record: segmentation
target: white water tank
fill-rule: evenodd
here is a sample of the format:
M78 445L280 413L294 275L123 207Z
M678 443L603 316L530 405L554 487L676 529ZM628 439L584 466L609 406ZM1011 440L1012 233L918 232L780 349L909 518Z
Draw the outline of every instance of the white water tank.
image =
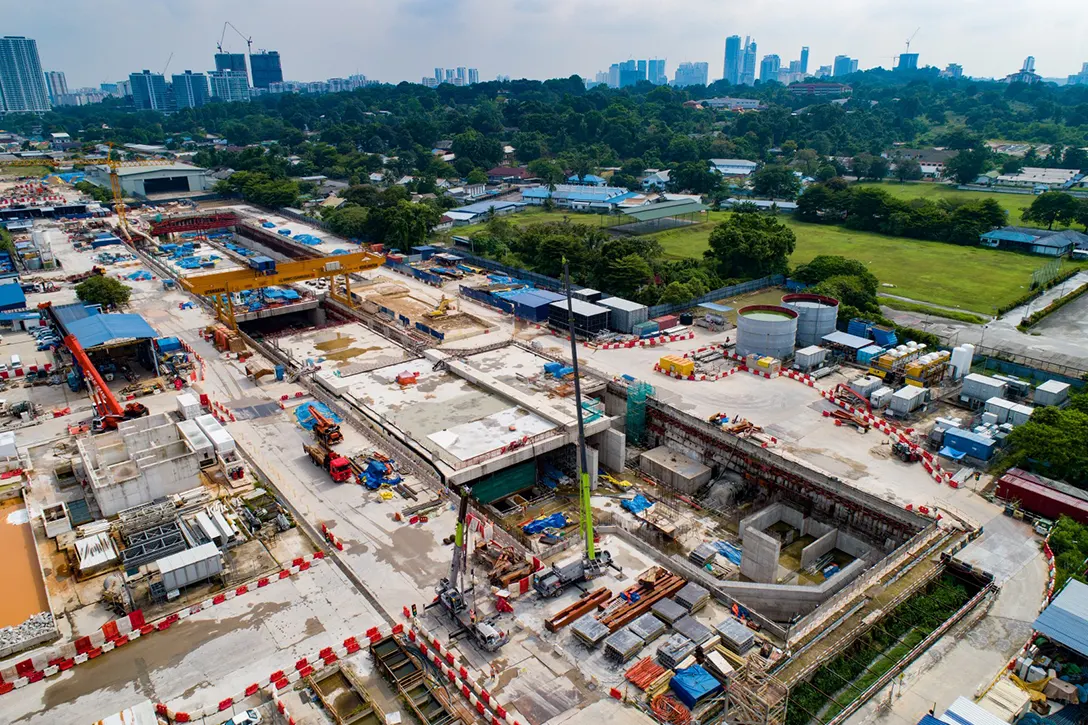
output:
M969 344L964 344L954 348L951 357L951 361L953 379L959 380L969 373L973 359L973 345Z

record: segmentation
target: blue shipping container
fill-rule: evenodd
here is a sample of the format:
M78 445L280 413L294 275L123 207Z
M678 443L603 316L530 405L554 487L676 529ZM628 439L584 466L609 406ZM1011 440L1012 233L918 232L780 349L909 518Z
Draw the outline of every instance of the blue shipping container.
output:
M883 351L885 349L877 345L873 345L860 349L857 354L857 361L862 364L869 364L874 358L878 357Z
M877 344L886 347L897 345L897 337L894 331L889 329L873 326L871 332L872 337Z
M943 445L966 454L974 458L987 462L993 455L996 444L995 440L987 436L977 434L971 431L954 428L950 428L945 432Z

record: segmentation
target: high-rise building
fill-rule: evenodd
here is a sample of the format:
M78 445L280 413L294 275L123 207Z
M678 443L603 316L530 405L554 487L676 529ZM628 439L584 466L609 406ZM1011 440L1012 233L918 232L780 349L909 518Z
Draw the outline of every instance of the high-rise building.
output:
M424 76L421 80L421 84L429 88L436 88L439 84L435 77L431 76Z
M619 79L618 86L619 88L634 86L640 82L646 80L646 61L627 60L619 64Z
M1011 83L1021 83L1032 84L1037 83L1042 79L1039 75L1035 73L1035 60L1033 56L1027 56L1020 71L1009 75L1005 77L1004 82Z
M778 81L779 73L781 66L781 58L776 54L765 55L760 64L759 79L764 82Z
M800 67L799 69L802 74L808 74L809 46L803 46L801 50L800 61Z
M250 55L250 62L252 77L252 85L257 88L267 89L272 82L283 82L283 75L280 54L276 51L263 51Z
M210 85L211 97L223 102L248 101L250 97L248 79L247 75L244 71L226 70L209 71L208 77Z
M131 78L127 79L117 81L118 93L121 98L133 97L133 95Z
M834 58L832 69L832 76L836 77L848 75L854 71L854 62L849 56L839 55Z
M1088 63L1083 63L1081 71L1079 73L1068 76L1068 84L1073 85L1088 85ZM962 68L961 70L961 76L962 74Z
M831 77L833 73L833 65L820 65L816 73L816 77L822 79Z
M754 85L756 77L757 65L757 43L746 36L743 60L743 64L740 83L744 85Z
M667 80L665 68L666 59L650 59L648 62L647 79L655 85L663 85L667 84Z
M152 73L146 69L141 72L130 74L129 79L134 105L138 110L150 110L167 111L167 92L165 79L162 74Z
M687 62L678 64L672 85L676 87L694 86L699 85L705 86L708 82L709 66L707 62Z
M740 83L740 78L743 65L743 58L741 46L741 39L739 35L733 35L726 38L723 72L723 79L732 85L736 85Z
M217 71L228 71L247 72L246 57L244 53L229 53L221 52L215 54L215 65Z
M477 68L468 68L468 82L470 85L474 84L479 83L479 73Z
M915 53L904 53L899 55L899 59L896 68L897 71L910 71L917 70L919 54Z
M859 59L851 59L851 73L855 73L858 72L859 66Z
M455 78L461 81L460 85L464 85L467 81L467 67L456 67L456 74Z
M116 83L100 83L99 89L105 93L112 96L120 96L119 85Z
M175 100L176 108L197 108L209 103L209 88L206 76L202 73L194 73L190 70L185 70L184 73L172 75L172 87Z
M643 80L649 78L648 71L648 65L646 60L637 60L636 63L636 69Z
M455 80L455 69L445 69L445 77L444 82L446 83L453 84Z
M436 67L434 70L434 78L437 84L441 84L444 79L444 70L440 67Z
M58 97L68 93L68 88L64 72L54 71L48 71L44 73L49 101L56 106Z
M4 36L0 41L0 113L43 113L50 110L49 93L41 66L36 40L18 36Z
M956 79L963 77L963 69L961 64L949 63L946 67L940 74L941 77Z

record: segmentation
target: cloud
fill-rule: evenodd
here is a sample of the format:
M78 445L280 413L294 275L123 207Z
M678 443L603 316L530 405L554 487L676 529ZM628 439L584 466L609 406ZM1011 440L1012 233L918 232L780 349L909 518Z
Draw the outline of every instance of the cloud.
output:
M313 80L359 73L385 81L417 80L437 67L475 66L484 80L500 74L535 78L589 75L628 58L666 57L670 74L680 61L708 61L712 77L720 76L725 36L753 36L761 55L776 53L785 61L799 57L801 45L810 46L810 67L829 64L837 53L858 57L861 67L889 66L915 28L921 27L911 46L925 64L962 63L967 74L999 77L1018 68L1025 55L1036 55L1038 69L1044 76L1063 76L1078 70L1087 57L1088 16L1081 0L1038 0L1028 8L1012 0L878 0L827 0L818 4L796 0L741 2L734 0L408 0L270 0L145 0L134 13L131 2L100 0L92 5L68 3L59 11L44 13L34 3L12 3L5 11L5 32L37 38L44 69L66 71L71 87L116 80L144 68L161 71L171 53L170 71L210 69L225 19L253 38L253 47L279 50L288 79ZM245 51L244 40L229 28L223 46L232 51Z

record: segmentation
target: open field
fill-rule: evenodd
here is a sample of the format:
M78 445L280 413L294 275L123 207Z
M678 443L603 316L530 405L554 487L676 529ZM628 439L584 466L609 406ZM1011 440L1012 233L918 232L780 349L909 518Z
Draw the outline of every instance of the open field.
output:
M802 264L821 254L841 255L863 261L882 282L895 286L884 290L912 299L989 314L993 308L1018 297L1028 290L1032 270L1044 265L1045 259L1001 251L892 237L833 226L803 223L788 217L781 218L797 235L797 247L790 260L792 265ZM707 239L713 227L708 224L693 228L672 230L655 235L668 255L678 257L699 257L707 247ZM713 224L723 219L726 212L710 213ZM969 276L962 273L965 269L973 270Z
M1008 221L1011 225L1032 225L1021 220L1022 210L1030 205L1035 197L1029 194L1022 194L960 190L952 186L928 182L884 182L879 184L865 183L865 186L879 186L894 197L905 200L924 199L936 202L946 200L974 201L992 199L998 202L1009 214Z
M529 224L566 221L593 226L602 226L603 217L599 215L566 211L546 211L539 207L500 217L520 226L524 226ZM485 223L481 223L453 228L448 234L452 236L460 236L471 237L487 229Z

